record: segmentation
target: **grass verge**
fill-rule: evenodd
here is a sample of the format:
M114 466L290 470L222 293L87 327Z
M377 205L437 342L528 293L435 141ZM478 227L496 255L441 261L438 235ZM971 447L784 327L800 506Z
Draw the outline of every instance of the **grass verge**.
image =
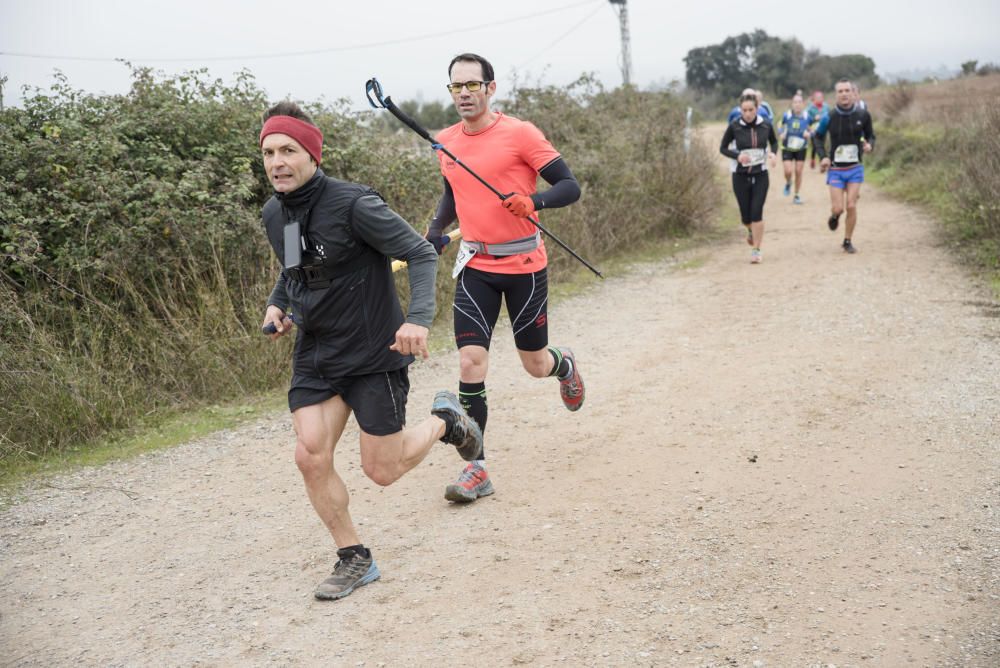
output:
M0 497L13 497L23 484L90 466L96 466L150 452L169 448L226 429L234 428L275 412L285 407L284 391L245 398L237 402L226 403L185 410L177 409L153 418L148 418L138 426L111 436L57 451L52 451L33 459L20 458L0 461Z

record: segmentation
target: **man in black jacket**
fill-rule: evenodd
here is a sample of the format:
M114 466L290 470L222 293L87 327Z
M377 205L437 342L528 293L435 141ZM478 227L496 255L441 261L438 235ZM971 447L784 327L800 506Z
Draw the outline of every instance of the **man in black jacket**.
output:
M338 559L333 574L319 585L314 595L321 599L339 599L380 576L370 550L362 545L348 512L348 491L333 466L334 449L353 410L359 426L362 469L378 485L389 485L419 463L438 439L455 445L465 461L482 456L482 434L477 424L466 415L453 392L437 392L430 415L416 426L404 428L408 387L407 368L417 353L428 358L427 335L434 313L434 287L437 255L432 245L420 236L369 187L328 178L319 167L323 134L297 105L285 101L266 111L260 138L265 170L276 192L263 209L263 223L269 240L283 268L268 301L263 327L276 340L298 326L288 398L297 437L295 461L302 474L311 503L336 542ZM412 301L405 320L392 281L389 257L408 262Z
M836 83L836 106L821 120L816 132L816 151L821 157L821 171L828 171L827 182L831 198L831 214L828 220L828 228L833 232L838 228L840 215L846 210L845 235L841 246L844 252L851 254L857 252L852 240L857 220L857 203L864 178L863 155L873 151L875 140L871 117L867 109L858 104L852 82L845 78ZM828 155L825 147L827 134L830 138L830 150Z

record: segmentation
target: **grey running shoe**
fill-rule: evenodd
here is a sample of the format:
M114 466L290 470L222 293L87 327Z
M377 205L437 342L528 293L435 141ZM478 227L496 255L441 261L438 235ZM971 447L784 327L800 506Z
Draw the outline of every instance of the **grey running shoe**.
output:
M858 251L853 245L850 239L845 239L842 244L843 251L849 254L854 254Z
M353 550L337 550L339 559L332 574L321 583L314 592L315 598L322 600L336 600L347 596L357 588L379 579L380 572L370 552L368 557L362 557Z
M446 413L453 417L454 422L453 426L441 440L455 446L460 456L466 461L481 459L483 450L483 435L477 423L467 415L455 394L449 391L443 390L436 394L432 406L431 413L439 417Z
M839 215L831 215L828 220L828 226L831 231L835 231L838 227L839 223Z
M465 468L454 483L446 487L445 498L450 501L458 503L468 503L474 501L479 497L491 495L495 492L487 471L483 467L471 461Z
M798 194L795 194L793 198L793 204L797 205L801 205L805 203L803 201L801 198Z

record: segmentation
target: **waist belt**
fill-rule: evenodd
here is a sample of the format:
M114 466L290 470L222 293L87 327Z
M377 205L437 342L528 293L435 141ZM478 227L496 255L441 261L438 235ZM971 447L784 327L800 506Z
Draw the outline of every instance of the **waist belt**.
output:
M492 244L476 241L470 241L463 239L461 242L462 246L475 250L478 255L487 255L497 257L502 257L526 253L530 252L538 248L541 242L540 232L536 231L533 235L526 237L506 242Z
M287 278L306 284L310 289L326 288L333 280L347 275L367 266L374 264L385 257L369 247L364 253L345 263L327 263L302 266L284 269L284 273Z

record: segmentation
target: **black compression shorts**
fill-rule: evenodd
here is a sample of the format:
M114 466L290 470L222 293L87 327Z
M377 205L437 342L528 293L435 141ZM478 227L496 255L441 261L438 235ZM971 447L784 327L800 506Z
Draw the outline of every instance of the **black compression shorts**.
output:
M768 171L762 171L756 174L752 175L737 172L732 174L733 190L738 201L741 217L741 222L745 225L763 220L763 209L769 185Z
M487 272L466 267L458 277L453 307L455 337L457 346L477 345L489 348L495 326L500 312L501 298L506 302L508 315L511 321L516 346L519 350L530 351L540 350L548 345L547 328L547 269L529 274L507 274Z
M323 402L339 394L353 411L361 431L376 436L390 435L401 431L405 425L405 409L409 386L407 366L396 370L334 379L328 379L294 374L288 394L289 411Z
M791 152L792 151L783 150L781 154L781 159L784 161L799 161L804 162L806 159L806 148L804 148L799 151Z

